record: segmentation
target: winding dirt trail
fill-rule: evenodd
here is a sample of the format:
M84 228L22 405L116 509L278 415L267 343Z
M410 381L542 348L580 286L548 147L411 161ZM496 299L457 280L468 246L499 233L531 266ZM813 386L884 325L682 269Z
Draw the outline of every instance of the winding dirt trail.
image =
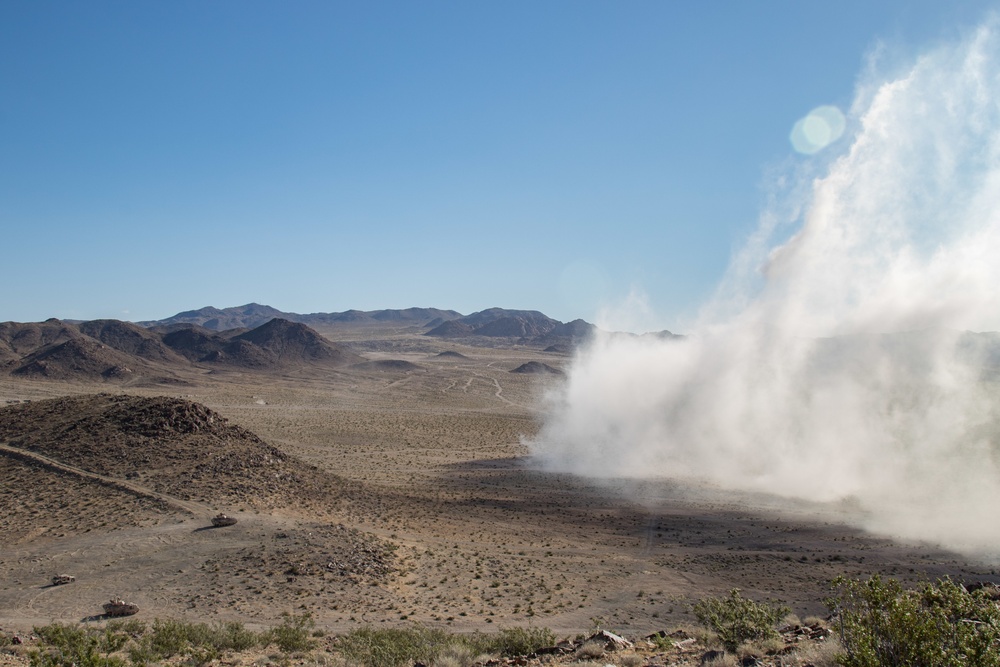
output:
M213 511L210 506L196 501L184 500L165 494L127 480L102 475L64 463L44 455L14 447L4 443L0 443L0 454L32 464L39 465L56 473L71 475L96 482L137 496L151 498L162 502L172 507L196 516L202 516Z

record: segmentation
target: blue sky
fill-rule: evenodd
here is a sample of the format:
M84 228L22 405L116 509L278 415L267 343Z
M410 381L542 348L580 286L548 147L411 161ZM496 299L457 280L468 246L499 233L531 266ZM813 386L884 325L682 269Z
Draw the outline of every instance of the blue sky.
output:
M754 230L774 172L823 157L796 155L788 139L793 124L818 105L848 106L867 55L880 42L903 57L969 28L995 3L977 2L468 2L58 2L3 0L0 11L0 322L66 318L158 319L191 308L260 302L293 312L433 306L467 313L493 306L540 310L560 320L592 319L638 290L649 302L649 325L678 330L719 281L735 248Z

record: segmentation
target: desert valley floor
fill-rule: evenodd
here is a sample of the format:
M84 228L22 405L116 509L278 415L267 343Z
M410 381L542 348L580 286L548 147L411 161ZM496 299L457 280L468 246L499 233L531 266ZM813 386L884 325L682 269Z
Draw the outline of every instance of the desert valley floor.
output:
M752 597L781 599L800 615L823 614L831 580L838 575L888 574L912 583L945 575L964 581L999 580L991 565L966 560L939 546L905 544L847 527L840 508L719 492L664 482L602 482L538 470L524 441L538 430L546 389L562 380L556 373L510 373L530 360L565 369L571 356L524 346L493 347L425 336L413 329L317 329L327 337L348 345L368 361L323 371L186 370L168 382L0 377L0 413L25 420L15 436L0 436L0 624L6 629L95 617L108 597L119 595L140 605L142 616L208 621L233 619L260 626L275 624L283 613L311 612L319 627L335 632L363 625L438 625L459 630L533 624L572 634L599 626L630 634L650 633L690 619L691 602L738 587ZM130 406L150 418L131 416L152 448L137 471L118 464L125 454L98 429L71 448L61 447L43 426L47 398L82 396L75 409L90 419L51 434L108 427L115 407ZM209 473L192 472L190 462L207 455L193 431L216 433L218 413L233 427L211 442L220 464ZM240 519L233 527L210 529L210 518L220 510ZM73 585L50 586L53 574L74 574ZM121 403L120 396L180 399ZM170 436L161 442L152 427Z

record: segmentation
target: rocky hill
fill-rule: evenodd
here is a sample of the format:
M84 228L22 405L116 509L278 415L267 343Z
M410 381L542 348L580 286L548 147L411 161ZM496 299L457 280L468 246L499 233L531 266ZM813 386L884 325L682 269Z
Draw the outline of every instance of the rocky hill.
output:
M553 319L537 311L491 308L459 318L441 322L427 331L425 335L444 338L468 338L505 339L513 343L543 346L559 344L570 348L588 339L598 328L580 319L566 324Z
M310 364L334 364L357 363L363 361L360 356L349 352L346 348L333 344L306 325L279 318L275 318L263 325L234 337L231 344L250 344L268 353L275 363Z
M546 374L562 376L565 373L561 370L544 363L536 361L532 361L521 365L511 370L510 373L537 374Z
M101 394L64 397L0 407L0 442L89 472L134 482L162 494L182 499L263 508L309 502L316 499L336 497L336 489L346 487L343 482L282 452L203 405L176 398Z
M175 382L186 371L202 368L229 368L245 370L288 370L333 367L364 362L363 358L342 345L332 343L304 324L274 318L253 329L235 329L224 332L217 332L192 324L175 324L146 329L135 324L113 320L98 320L73 324L54 320L38 323L0 323L0 371L30 378L127 383L138 379Z
M151 367L140 358L120 352L86 336L79 336L63 342L43 347L17 360L16 367L11 370L12 375L26 377L65 380L92 379L102 379L106 380L131 378L137 371L150 371Z
M194 310L181 312L171 317L156 321L139 322L138 324L145 327L162 326L174 324L194 324L215 331L220 331L238 328L252 328L261 325L274 318L287 318L287 314L269 306L253 303L246 305L221 309L209 306Z

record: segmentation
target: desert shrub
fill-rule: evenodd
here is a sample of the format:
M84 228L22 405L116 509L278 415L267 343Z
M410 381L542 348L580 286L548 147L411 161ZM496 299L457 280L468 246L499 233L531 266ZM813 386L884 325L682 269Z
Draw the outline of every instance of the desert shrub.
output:
M837 618L835 623L844 651L837 660L846 667L879 667L883 665L931 665L945 667L1000 665L1000 608L981 591L971 593L949 579L927 584L920 590L906 590L896 579L883 580L876 575L865 581L838 578L835 582L836 594L827 603Z
M104 628L85 629L79 626L56 624L40 627L32 629L41 641L43 648L29 652L29 660L32 667L121 667L126 663L122 658L110 655L120 650L129 639L128 635L112 629Z
M275 644L283 653L294 653L308 651L315 647L316 643L311 637L315 622L309 612L299 615L293 615L286 612L282 614L283 620L281 624L270 631L267 637L267 643Z
M202 644L205 639L205 630L194 624L169 619L163 620L155 619L151 631L142 637L142 643L148 647L152 655L157 659L165 659L182 653L188 646Z
M157 662L160 658L153 652L147 643L143 642L137 642L130 645L127 650L127 654L129 659L132 664L141 667Z
M161 661L177 655L183 655L193 665L204 665L218 658L226 651L243 651L265 643L266 637L246 629L240 622L230 622L210 625L172 620L162 620L156 619L150 631L133 636L138 638L127 649L131 662L136 665L145 665ZM126 625L123 630L131 629Z
M432 664L436 667L464 667L480 660L483 654L511 657L527 655L555 643L555 637L551 630L544 628L506 628L492 634L478 633L466 636L454 635L442 630L415 626L410 628L396 629L389 628L383 629L359 628L339 638L338 643L340 650L349 663L359 664L368 667L395 667L417 663Z
M339 645L341 651L348 662L363 665L367 667L398 667L418 662L428 664L434 662L449 645L459 642L445 631L419 627L392 629L394 628L376 629L365 627L354 630L340 638Z
M466 643L450 643L439 652L433 663L433 667L469 667L475 663L482 662L482 657L475 651L473 647Z
M618 657L618 665L621 667L638 667L644 663L642 656L634 653L626 653Z
M111 620L106 623L105 630L126 635L132 638L138 638L145 632L147 627L145 622L137 619L120 619L118 620Z
M701 658L700 667L736 667L737 661L735 656L722 652L713 652Z
M554 633L549 628L523 627L502 628L496 634L476 634L470 640L478 652L483 653L494 654L504 657L512 657L528 655L542 648L554 645L556 641Z
M745 641L769 639L777 635L775 624L790 611L783 605L759 603L741 596L738 589L733 589L727 598L706 598L695 604L693 610L699 622L716 632L724 647L733 653Z
M605 651L605 647L603 643L595 641L591 641L583 644L575 652L574 657L579 660L595 660L602 657Z
M80 626L76 625L68 625L60 623L54 623L46 626L37 626L33 628L33 632L39 639L42 644L48 647L55 648L66 648L71 647L83 641L87 636L86 630Z
M264 644L267 638L259 633L254 632L245 628L241 622L227 622L214 627L213 640L215 648L221 651L232 651L236 652L245 651Z
M837 660L843 649L836 635L833 635L820 642L808 642L797 645L794 651L794 656L800 665L812 665L816 667L835 667L839 664Z

